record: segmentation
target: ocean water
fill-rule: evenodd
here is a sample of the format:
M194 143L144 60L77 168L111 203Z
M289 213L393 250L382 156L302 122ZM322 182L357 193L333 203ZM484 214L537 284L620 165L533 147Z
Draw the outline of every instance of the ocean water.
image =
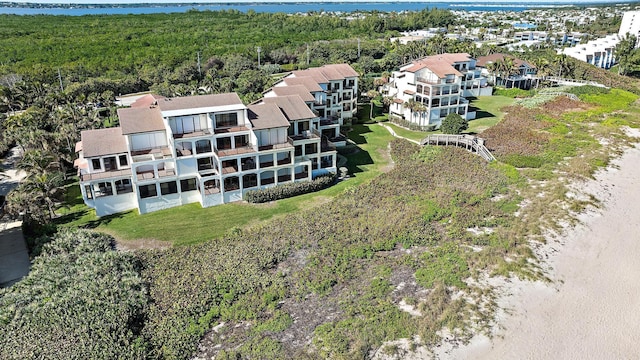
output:
M194 4L159 4L155 5L145 4L128 5L118 4L107 7L103 6L57 7L49 5L45 7L0 7L0 14L33 15L45 14L50 15L68 15L73 16L92 15L127 14L179 13L191 10L206 11L217 11L234 9L243 12L251 10L256 12L283 13L305 13L315 11L337 12L346 13L361 11L379 11L383 12L416 11L428 8L436 8L452 10L483 11L521 11L533 8L547 7L559 7L579 4L584 7L587 3L576 1L562 1L551 3L547 1L532 2L507 2L503 3L493 2L458 2L454 3L436 2L337 2L265 3L248 3ZM602 1L593 4L604 4L610 2Z

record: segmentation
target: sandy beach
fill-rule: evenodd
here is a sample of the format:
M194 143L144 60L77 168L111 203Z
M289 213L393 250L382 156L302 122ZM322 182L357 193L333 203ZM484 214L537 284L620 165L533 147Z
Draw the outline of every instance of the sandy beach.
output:
M579 186L580 190L602 201L602 207L580 215L581 225L567 229L561 236L551 238L538 250L538 254L550 268L549 276L553 283L529 282L516 280L503 283L501 291L503 295L497 303L505 310L499 313L493 339L476 335L468 345L454 349L440 349L436 357L440 359L640 359L640 148L636 147L628 150L608 168L596 174L596 179Z

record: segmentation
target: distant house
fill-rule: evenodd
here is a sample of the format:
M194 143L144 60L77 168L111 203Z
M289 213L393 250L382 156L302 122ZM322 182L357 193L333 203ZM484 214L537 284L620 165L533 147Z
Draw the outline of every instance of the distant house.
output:
M502 86L506 88L512 88L529 89L534 85L537 80L536 76L537 72L535 65L507 54L496 53L490 55L478 57L476 64L481 69L483 74L489 77L495 86ZM509 68L500 68L508 65Z
M78 156L74 164L77 168L84 202L100 216L136 209L142 214L190 203L199 203L204 207L242 200L245 191L270 187L279 184L312 180L316 176L337 170L337 146L329 139L338 137L343 118L352 117L356 110L358 80L357 73L345 63L295 72L266 93L264 98L246 106L235 93L168 98L152 94L139 94L129 108L118 109L120 127L83 131L76 149Z
M466 97L485 95L491 95L492 89L488 84L487 79L476 66L476 60L466 53L449 53L425 57L402 66L398 71L394 71L388 82L381 87L381 94L394 98L389 109L391 117L403 120L420 128L426 129L439 127L443 119L450 113L457 113L468 120L475 119L475 112L469 110L469 101Z

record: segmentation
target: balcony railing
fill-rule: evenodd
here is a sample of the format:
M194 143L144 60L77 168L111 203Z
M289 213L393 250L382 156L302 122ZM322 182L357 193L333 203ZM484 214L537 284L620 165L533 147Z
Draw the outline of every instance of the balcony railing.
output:
M212 135L213 133L212 129L203 129L203 130L186 133L174 133L173 136L174 139L178 139L191 138L195 137Z
M227 156L238 155L256 152L257 151L253 146L249 145L249 146L240 147L228 149L220 150L216 149L216 153L221 157Z
M120 177L131 176L131 169L125 169L121 170L114 170L96 173L84 174L80 174L80 180L83 181L99 180L104 179Z

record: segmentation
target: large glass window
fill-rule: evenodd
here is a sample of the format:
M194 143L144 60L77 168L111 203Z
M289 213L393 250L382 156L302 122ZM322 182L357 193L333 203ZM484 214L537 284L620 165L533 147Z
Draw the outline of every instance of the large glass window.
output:
M197 183L195 178L189 178L191 179L186 179L180 180L181 193L182 192L184 192L197 190Z
M101 170L102 168L101 162L100 159L92 159L92 166L94 170Z
M85 185L85 191L87 200L88 199L93 199L93 194L90 185Z
M148 185L142 185L137 188L139 188L140 198L146 198L153 197L157 196L157 189L155 184L152 184Z
M160 183L161 193L163 195L174 194L178 192L177 187L177 183L174 181L169 181L171 182L166 182Z
M113 195L113 190L112 183L110 182L101 182L96 184L98 188L95 192L96 197L109 196Z
M235 136L235 147L237 148L241 147L245 147L249 145L249 142L248 135L238 135L240 136Z
M208 140L200 140L196 142L196 153L199 154L203 153L210 152L212 151L211 142Z
M207 157L205 158L201 158L197 159L197 161L198 171L202 171L209 170L213 169L213 162L211 157Z
M239 178L234 176L233 177L229 177L224 179L224 187L225 191L232 191L237 190L240 188L239 183Z
M123 180L119 180L115 181L116 190L118 195L119 194L128 193L133 191L131 181L130 179L121 179Z
M231 139L230 137L222 137L224 138L220 138L216 139L216 144L217 150L227 150L232 148L232 144Z
M238 126L238 124L237 113L233 113L216 114L215 116L216 126L216 128L225 128Z

